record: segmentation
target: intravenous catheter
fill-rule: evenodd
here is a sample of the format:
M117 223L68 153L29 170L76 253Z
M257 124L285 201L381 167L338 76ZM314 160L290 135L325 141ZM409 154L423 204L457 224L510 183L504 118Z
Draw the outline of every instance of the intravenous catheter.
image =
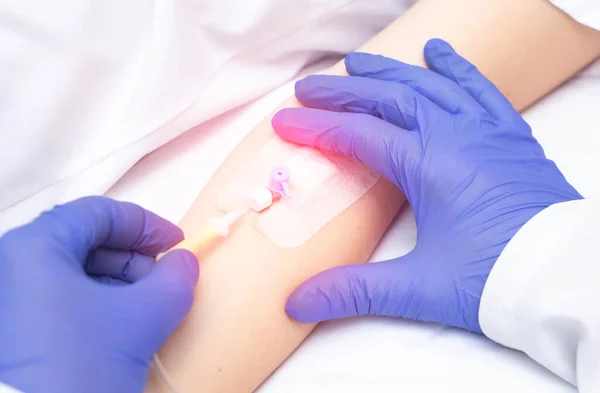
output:
M218 236L225 237L229 235L231 225L246 214L251 210L258 213L270 206L281 197L290 198L291 192L289 184L290 172L286 167L280 166L272 168L268 187L255 190L249 197L248 206L241 207L237 208L222 216L213 218L202 228L191 237L185 239L173 247L169 251L176 249L186 249L197 255L202 247ZM153 358L154 365L160 377L167 387L173 393L181 393L177 388L169 376L167 371L156 353ZM158 261L164 254L160 254L156 258Z

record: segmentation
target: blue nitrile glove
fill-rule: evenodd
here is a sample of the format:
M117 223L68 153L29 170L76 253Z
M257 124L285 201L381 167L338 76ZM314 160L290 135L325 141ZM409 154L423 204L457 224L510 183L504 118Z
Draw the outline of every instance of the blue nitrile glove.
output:
M178 227L136 205L99 197L88 197L54 208L29 224L11 231L0 238L0 381L28 393L107 393L131 393L143 391L152 357L184 318L191 306L199 272L197 260L192 253L183 250L171 251L154 265L155 255L165 251L183 239L183 233Z
M406 194L415 214L417 229L417 245L408 255L385 262L333 268L306 281L288 299L286 310L291 317L302 322L315 322L336 318L367 314L385 315L436 322L481 333L478 315L480 300L486 280L497 258L515 233L533 216L552 204L581 198L580 194L568 183L554 163L547 159L527 124L504 96L470 63L455 53L447 42L436 39L428 42L423 53L431 70L406 64L383 57L360 53L350 54L346 59L346 69L351 76L310 76L296 83L296 96L306 108L284 109L274 116L272 123L278 135L290 141L352 155L393 182Z

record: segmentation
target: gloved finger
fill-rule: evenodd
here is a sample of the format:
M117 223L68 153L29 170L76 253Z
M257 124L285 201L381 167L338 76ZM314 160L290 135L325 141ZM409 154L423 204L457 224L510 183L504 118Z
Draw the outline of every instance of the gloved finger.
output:
M276 113L272 119L272 125L275 131L281 138L294 143L315 147L351 156L364 163L376 172L394 182L402 187L399 177L406 172L406 163L400 162L407 157L416 157L420 152L417 146L417 139L409 132L380 119L364 114L331 112L324 110L305 108L286 108Z
M302 323L314 323L328 320L369 314L374 315L402 317L404 312L404 306L408 304L411 299L414 286L409 263L405 263L400 260L357 265L352 265L336 267L323 272L309 279L300 285L287 300L285 308L288 316Z
M144 277L129 287L134 293L134 300L137 314L142 325L146 327L146 333L153 339L154 351L157 351L183 320L191 308L194 297L194 291L199 278L199 266L197 258L190 251L183 249L177 249L167 253L157 261L153 269Z
M146 275L152 268L155 262L155 258L151 256L145 255L134 251L118 250L103 248L98 248L88 254L87 260L85 266L85 271L90 275L107 276L129 283L134 282Z
M91 278L98 282L106 285L121 286L128 285L128 283L124 281L110 277L106 276L91 276Z
M419 93L402 84L390 84L389 82L366 78L349 76L312 75L297 82L295 86L295 93L297 98L304 106L338 112L350 112L368 114L382 119L407 130L413 130L418 128L418 112L435 111L442 112L441 108Z
M495 118L499 120L510 122L524 122L522 118L505 96L471 63L456 53L452 47L445 41L438 39L432 39L427 42L424 49L424 57L429 67L434 71L446 77L455 82L463 88Z
M184 238L182 230L175 225L153 213L142 208L132 203L116 201L108 198L100 197L85 197L57 207L41 215L33 224L45 228L53 236L60 239L67 249L71 250L76 259L84 264L88 252L99 247L126 250L133 250L147 255L154 256L169 249Z
M355 52L349 54L345 59L346 69L349 75L369 78L404 84L421 94L445 110L451 113L470 112L485 112L484 108L459 86L453 81L425 68L411 65L379 55L374 55L365 53Z

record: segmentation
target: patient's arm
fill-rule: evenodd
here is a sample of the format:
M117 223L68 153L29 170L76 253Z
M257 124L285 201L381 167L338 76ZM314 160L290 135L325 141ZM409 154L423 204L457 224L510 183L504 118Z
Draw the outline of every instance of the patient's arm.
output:
M441 38L449 42L456 50L479 68L510 100L518 110L522 110L555 88L584 67L600 56L600 32L579 24L546 0L456 0L452 1L436 0L421 0L378 36L364 46L361 51L383 54L411 64L425 65L422 55L424 44L430 38ZM335 71L341 72L342 68L338 66Z
M404 200L400 192L386 181L380 181L366 195L323 228L303 246L291 249L277 247L255 230L250 220L245 219L234 228L230 236L211 246L200 255L201 277L193 310L184 324L171 338L160 354L175 383L185 392L250 392L269 376L303 340L314 326L296 323L286 316L284 306L287 296L306 278L333 266L365 262ZM379 53L411 63L422 64L422 50L427 39L434 37L444 38L488 75L510 98L517 108L522 109L552 89L600 54L599 34L581 26L543 0L454 0L421 0L416 6L360 50ZM200 228L209 217L221 214L215 206L216 195L225 184L249 162L273 134L269 117L256 127L229 156L200 195L181 224L188 235ZM148 388L153 392L167 392L153 375ZM281 107L297 106L295 99L289 99ZM343 73L343 67L338 64L331 73Z

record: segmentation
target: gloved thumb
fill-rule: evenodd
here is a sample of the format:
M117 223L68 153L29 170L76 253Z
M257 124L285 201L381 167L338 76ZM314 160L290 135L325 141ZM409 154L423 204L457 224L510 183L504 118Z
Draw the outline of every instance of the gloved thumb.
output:
M164 255L146 276L131 286L135 291L139 309L133 312L138 312L145 331L151 334L156 351L165 342L171 333L173 333L189 312L193 303L194 293L199 277L199 266L198 261L194 254L187 250L181 249L176 249Z
M412 292L415 287L414 278L411 272L413 259L407 256L393 260L359 265L352 265L336 267L323 272L307 280L296 289L288 299L286 306L286 312L291 318L304 323L314 323L327 320L369 314L374 315L403 316L406 311L405 306L409 304L412 297Z

